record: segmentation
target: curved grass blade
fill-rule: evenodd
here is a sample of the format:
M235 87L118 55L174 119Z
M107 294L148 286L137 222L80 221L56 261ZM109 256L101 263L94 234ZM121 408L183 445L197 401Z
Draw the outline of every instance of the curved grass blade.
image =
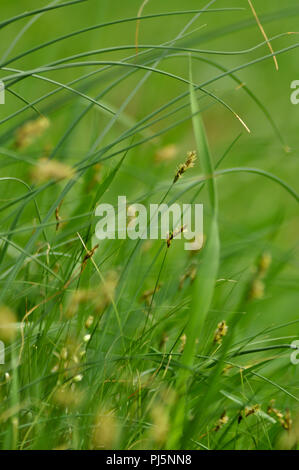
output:
M173 423L167 445L168 449L179 449L184 431L184 426L187 409L187 401L188 379L193 365L197 339L199 339L199 348L203 330L204 324L212 301L216 279L219 267L220 245L218 223L218 200L216 183L213 177L213 165L207 140L205 128L200 113L194 87L190 84L190 96L194 133L199 157L205 176L212 175L207 184L210 204L212 212L212 218L209 235L206 245L203 250L201 262L198 274L192 288L192 297L188 321L186 329L186 335L187 339L181 361L182 368L178 371L176 389L178 398L174 408L173 419ZM191 59L190 60L190 82L192 82Z
M0 23L0 29L2 29L6 26L22 19L42 13L43 13L57 9L63 8L69 6L76 4L82 3L88 1L86 0L74 0L67 2L57 5L49 6L26 12L8 19Z

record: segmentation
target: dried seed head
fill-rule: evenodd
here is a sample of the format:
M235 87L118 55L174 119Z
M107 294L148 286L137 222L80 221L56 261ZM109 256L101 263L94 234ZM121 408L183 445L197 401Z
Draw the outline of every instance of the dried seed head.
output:
M185 230L187 228L184 226L180 226L182 227L177 228L172 232L169 234L168 235L167 241L167 245L168 249L170 247L173 240L174 239L181 235Z
M253 414L255 414L260 410L261 406L259 404L255 404L257 405L254 405L250 407L245 407L244 414L245 417L247 417Z
M197 159L195 151L192 151L188 153L187 158L185 164L187 169L194 167L196 159Z
M88 250L83 259L82 266L81 270L82 269L83 270L88 260L92 258L99 247L98 243L97 245L90 250Z
M270 405L267 410L268 414L274 414L283 428L288 431L290 431L292 427L292 420L291 416L290 411L289 409L286 409L285 413L284 413ZM299 437L299 432L298 434L298 439ZM274 405L274 400L273 403Z
M17 319L15 313L9 308L5 306L0 306L0 340L1 340L5 343L7 343L13 341L17 334Z
M17 130L16 135L16 147L20 149L24 149L31 145L35 140L43 135L46 130L50 127L50 123L49 119L44 116L42 116L35 120L25 123L22 127Z
M226 336L228 329L228 327L225 321L223 321L219 323L215 332L214 338L214 342L221 344L224 336Z
M185 163L179 165L176 175L175 175L173 183L176 183L188 169L194 167L196 159L196 152L194 151L192 151L188 153L187 156Z
M223 426L229 422L229 418L225 411L224 411L221 416L217 423L215 428L214 429L215 432L218 432Z
M31 174L32 180L35 183L43 183L47 181L53 180L58 181L66 179L70 179L74 176L75 172L70 166L54 160L50 160L46 158L41 158L38 162L37 166L34 169Z

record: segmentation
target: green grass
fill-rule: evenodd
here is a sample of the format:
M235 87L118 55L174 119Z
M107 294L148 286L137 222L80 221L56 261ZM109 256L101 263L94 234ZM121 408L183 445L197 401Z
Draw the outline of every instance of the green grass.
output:
M296 0L253 2L275 53L271 53L246 0L187 0L183 9L180 0L149 1L138 18L141 1L117 2L87 0L67 2L26 0L26 6L16 1L2 0L0 32L0 78L6 86L6 104L0 107L0 338L5 344L5 364L0 366L0 449L220 449L249 450L299 449L299 368L291 362L292 342L299 339L298 294L298 108L290 103L290 83L298 77L298 37L296 33L299 11ZM99 243L95 237L95 209L99 202L117 204L117 195L126 195L129 203L204 203L205 245L199 252L184 251L184 241L174 240L168 248L165 241L106 240ZM54 171L73 171L72 179L41 178L40 158L63 164ZM197 164L173 184L178 165L196 148ZM134 42L139 18L138 53ZM44 115L50 122L49 128L42 128ZM31 141L24 140L28 122ZM274 70L273 54L277 59L279 71ZM217 328L221 339L214 341Z

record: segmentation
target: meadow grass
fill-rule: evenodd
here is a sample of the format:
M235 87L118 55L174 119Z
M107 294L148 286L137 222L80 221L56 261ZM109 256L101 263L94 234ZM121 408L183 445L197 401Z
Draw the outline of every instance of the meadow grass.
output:
M298 336L298 166L297 107L290 103L290 83L296 79L299 41L296 32L299 10L296 0L281 2L231 0L188 0L183 11L180 0L120 2L88 0L58 1L26 0L25 14L17 1L1 1L0 78L5 86L5 105L0 105L0 340L5 347L5 364L0 365L0 449L49 449L141 449L252 450L297 449L299 445L299 370L294 361ZM95 209L100 202L116 205L118 195L126 195L129 203L204 203L204 247L198 251L184 251L184 240L97 240ZM190 164L184 163L189 152L198 158Z

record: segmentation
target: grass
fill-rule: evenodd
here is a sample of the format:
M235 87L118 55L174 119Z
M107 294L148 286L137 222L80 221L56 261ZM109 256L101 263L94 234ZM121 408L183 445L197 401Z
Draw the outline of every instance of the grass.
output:
M17 2L2 0L0 79L5 83L6 102L0 116L0 339L5 345L5 364L0 365L0 449L144 449L249 450L299 449L299 367L291 362L292 343L298 339L298 166L297 107L290 104L291 84L297 73L298 36L296 32L299 10L295 0L280 2L228 0L188 1L182 10L179 0L147 1L117 2L117 11L108 1L82 0L67 2L26 1L25 14ZM97 240L95 209L100 202L117 205L117 196L126 195L129 203L204 203L204 248L195 252L184 251L184 241L173 240L168 248L166 241ZM174 183L174 175L188 152L197 150L196 164Z

